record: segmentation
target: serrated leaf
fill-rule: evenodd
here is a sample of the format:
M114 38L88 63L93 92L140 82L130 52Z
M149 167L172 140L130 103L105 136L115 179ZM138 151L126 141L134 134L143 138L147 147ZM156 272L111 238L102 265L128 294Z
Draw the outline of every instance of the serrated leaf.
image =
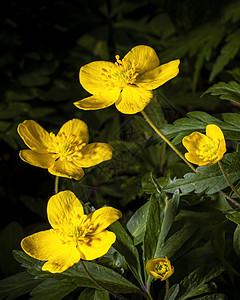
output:
M212 291L211 286L207 284L206 283L218 276L224 271L224 269L221 265L217 265L213 266L209 265L210 266L202 266L197 269L190 274L183 280L180 283L179 300L183 300Z
M203 96L208 93L209 93L214 96L219 96L220 99L233 101L234 102L240 103L240 84L234 81L231 81L227 83L223 82L220 82L216 84L215 84L205 91L202 95Z
M30 299L35 300L59 300L61 299L70 293L78 287L67 279L65 279L59 280L54 278L45 280L32 290L31 294L32 298Z
M40 283L42 282L42 279L36 279L30 274L27 271L23 271L25 272L18 273L12 276L6 278L0 281L0 299L4 299L9 300L17 298L29 292Z
M197 170L198 174L194 173L189 173L185 174L183 179L175 179L168 185L163 189L167 192L174 192L177 187L184 193L188 193L193 191L197 193L205 192L207 194L213 194L222 190L229 186L222 173L220 169L218 164L215 164L211 166L198 167ZM224 169L230 181L234 184L240 177L240 171L239 173L240 165L240 157L239 153L228 153L230 154L225 154L224 158L222 162Z
M78 299L79 300L109 300L109 293L103 290L96 290L89 288L85 288L81 293Z
M240 258L240 225L238 225L235 230L234 233L233 242L233 246L236 253Z
M140 282L138 283L142 283L141 273L141 269L138 250L137 249L134 245L132 240L120 223L120 222L117 221L115 222L109 226L109 229L115 233L117 238L115 243L113 244L113 248L118 251L121 255L123 255L129 267L138 281Z
M235 211L230 213L225 214L226 218L230 220L238 225L240 225L240 212Z
M238 52L240 48L240 42L239 38L240 34L240 30L237 30L231 34L227 36L226 40L227 44L225 44L221 50L221 52L213 66L212 71L210 75L209 81L211 82L223 69L229 62L231 59L235 57Z
M188 112L187 115L190 118L181 118L177 120L172 124L165 125L161 132L169 139L173 138L172 143L176 145L182 142L183 137L190 134L194 131L205 133L206 125L210 124L214 124L220 127L222 130L226 139L240 140L240 120L239 115L232 113L226 113L222 114L223 121L221 120L208 114L209 113L198 111ZM228 123L230 117L235 123L232 122Z
M127 224L127 228L128 230L134 238L134 244L136 245L142 242L143 241L146 228L146 224L147 214L149 207L149 203L151 202L147 202L137 210L129 220Z
M195 298L195 300L226 300L227 298L227 296L223 294L217 293L213 293L215 294L208 295L201 297Z
M22 266L26 267L29 273L35 275L35 278L42 279L67 279L70 283L73 282L76 286L83 287L87 287L99 289L88 276L85 272L80 262L74 265L62 273L58 274L53 274L46 271L42 271L42 266L44 262L39 261L30 257L22 251L13 251L15 259L22 263ZM141 290L135 285L116 272L111 269L93 262L88 261L84 261L85 266L91 275L101 284L105 286L114 292L119 293L140 293L141 295Z

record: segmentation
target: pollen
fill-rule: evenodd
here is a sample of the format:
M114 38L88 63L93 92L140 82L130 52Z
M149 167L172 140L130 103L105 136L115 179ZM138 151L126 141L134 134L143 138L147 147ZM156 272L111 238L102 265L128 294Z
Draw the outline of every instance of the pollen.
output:
M121 90L129 84L134 84L138 75L139 75L139 71L136 66L135 63L127 61L128 60L120 60L120 57L121 56L117 55L115 56L116 60L115 65L111 67L108 69L102 68L102 71L103 81L107 87L113 88L116 87L120 88Z
M204 161L214 161L217 157L219 146L219 141L212 141L207 144L203 145L202 146L200 150L196 150L196 154Z
M60 159L61 161L64 160L72 161L74 158L79 157L77 158L82 157L82 153L81 152L82 148L87 145L82 140L77 138L77 136L71 133L68 137L65 133L65 132L58 133L57 135L51 132L50 134L51 142L52 142L50 146L47 150L55 159L56 160Z
M82 214L76 214L73 219L67 219L64 217L61 218L60 222L56 228L51 230L54 232L58 235L59 241L62 244L74 244L77 246L78 242L87 242L90 240L87 236L88 234L93 232L93 226L91 223L90 219L87 218L87 215L80 213Z
M162 276L163 276L169 271L169 267L167 263L168 262L164 262L162 261L158 263L157 263L154 268L154 271L158 274Z

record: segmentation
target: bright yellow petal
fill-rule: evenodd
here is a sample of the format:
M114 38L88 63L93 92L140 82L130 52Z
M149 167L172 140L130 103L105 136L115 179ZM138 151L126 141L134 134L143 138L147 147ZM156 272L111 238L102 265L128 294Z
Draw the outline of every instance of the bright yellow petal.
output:
M57 256L54 259L50 260L43 265L42 270L44 271L48 271L52 273L60 273L66 270L70 267L72 266L80 260L80 254L76 247L72 245L65 244L64 247L64 251L63 251Z
M143 74L141 77L137 77L135 84L148 90L156 89L157 88L176 76L179 72L179 66L180 60L175 60L168 63L161 65L158 67L148 72Z
M211 124L206 126L206 135L210 138L214 140L224 140L224 136L222 131L218 126L214 124Z
M66 222L75 220L76 215L80 213L80 215L84 213L82 205L74 193L68 190L67 190L59 192L59 193L53 196L52 196L48 202L47 209L47 213L49 222L53 228L55 228L59 226L61 227L61 222L66 221Z
M86 123L78 119L72 119L64 124L59 131L58 135L59 133L60 135L63 131L65 133L68 138L71 134L72 134L76 136L77 138L77 140L82 140L82 142L87 144L89 139L88 127Z
M123 90L119 99L115 104L117 109L121 112L125 114L133 114L137 113L141 111L148 105L151 100L153 96L152 91L146 90L142 88L138 87L134 85L127 85Z
M101 94L94 95L83 99L79 101L74 102L74 104L77 108L85 110L96 110L105 108L110 106L115 103L118 99L120 94L120 89L115 89L113 90L107 90L103 92L103 89Z
M21 150L19 153L20 158L24 161L34 166L35 166L43 168L47 168L51 167L54 163L55 160L54 159L51 154L44 154L38 153L32 150Z
M116 235L112 232L105 230L103 231L98 234L90 236L85 236L90 239L89 240L86 244L86 242L79 242L78 247L79 251L84 254L84 259L87 260L92 260L100 257L106 254L110 248L113 243L114 243L116 239Z
M154 49L148 46L144 45L140 45L134 47L127 53L123 59L124 60L134 64L136 68L138 71L139 75L141 75L146 72L148 72L155 68L159 66L160 63L157 55Z
M93 231L92 233L93 235L97 234L102 231L106 229L106 228L117 220L122 217L122 213L118 210L114 208L110 207L103 207L99 209L88 215L88 219L90 219L92 226Z
M85 90L92 94L101 94L104 90L109 88L107 79L106 77L109 72L112 73L116 69L116 65L114 63L105 61L94 61L81 67L79 74L79 79L81 84Z
M112 154L113 150L112 146L106 143L93 143L86 145L81 151L82 157L80 158L75 160L76 164L82 167L90 167L98 164L104 161L109 160L112 158Z
M195 155L197 154L191 153L187 152L189 153L185 153L185 158L190 162L199 166L206 166L212 163L211 162L211 161L208 160L204 161L203 158L199 158L199 156Z
M42 153L48 153L47 150L49 144L51 144L51 141L49 133L44 129L36 122L32 120L25 120L24 122L19 124L17 130L19 134L27 146L31 149L37 152Z
M74 178L75 180L79 180L84 176L84 172L82 168L74 163L74 162L66 160L66 159L61 160L61 158L54 162L54 163L48 170L52 175L69 178Z
M225 138L224 140L220 140L218 151L218 153L217 153L220 161L227 150L226 147Z
M27 254L36 259L45 261L50 260L55 265L50 268L46 268L46 263L42 269L44 270L48 270L51 272L62 272L62 269L66 269L72 265L79 260L80 254L77 250L75 244L62 244L59 239L58 235L52 230L45 230L47 231L42 231L29 236L23 239L21 243L22 248Z
M201 133L197 132L194 132L189 135L184 137L182 141L183 144L186 149L190 152L196 152L196 150L201 150L202 147L207 144L211 142L211 139L205 135Z

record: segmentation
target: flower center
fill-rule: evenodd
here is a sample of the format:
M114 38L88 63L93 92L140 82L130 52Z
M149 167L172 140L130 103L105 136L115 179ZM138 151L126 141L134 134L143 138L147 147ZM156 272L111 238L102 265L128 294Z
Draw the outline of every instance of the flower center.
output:
M93 232L92 226L93 226L90 221L91 220L87 218L87 215L81 213L81 214L77 213L73 218L67 219L63 216L60 220L59 223L55 223L56 228L51 230L55 232L58 236L59 237L59 241L63 244L67 244L74 243L77 247L78 242L88 242L89 240L90 239L85 236L89 233Z
M164 276L169 270L168 264L165 262L160 262L156 264L154 268L154 271L161 276Z
M55 134L51 132L50 135L51 141L52 141L51 145L47 150L48 152L54 154L52 155L57 161L58 159L62 160L67 159L65 160L71 161L75 158L78 157L78 158L82 156L81 149L87 144L82 142L82 140L77 139L77 136L71 133L68 137L64 132L58 133L56 136Z
M199 157L201 159L204 161L213 161L217 159L218 155L217 156L219 145L219 140L217 141L213 140L206 144L202 145L200 149L201 150L197 150L196 153Z
M108 70L104 68L102 68L103 74L102 72L103 79L104 77L103 81L105 82L106 86L114 88L115 87L119 87L121 90L129 84L134 84L138 75L139 75L138 70L135 64L125 60L120 60L120 55L115 55L116 59L115 66L110 67Z

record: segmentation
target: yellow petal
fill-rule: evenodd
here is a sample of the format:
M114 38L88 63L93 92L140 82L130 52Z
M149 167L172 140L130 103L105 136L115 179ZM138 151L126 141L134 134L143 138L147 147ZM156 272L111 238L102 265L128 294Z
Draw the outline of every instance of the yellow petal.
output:
M84 213L82 205L74 193L68 190L65 190L60 192L49 199L47 207L47 213L49 222L53 228L56 228L57 226L61 226L61 222L64 220L66 221L75 220L75 216L78 214L84 214Z
M113 243L115 242L116 238L115 234L112 232L105 230L104 231L92 236L85 236L90 239L89 240L86 244L86 242L79 242L78 244L78 248L81 253L83 253L85 261L86 260L92 260L100 257L106 254L110 248Z
M135 84L146 89L150 90L155 89L162 85L166 82L175 77L179 72L179 66L180 60L175 60L168 63L161 65L158 67L148 72L143 74L141 77L137 77Z
M182 141L182 142L184 146L189 152L191 151L195 153L197 149L198 150L201 150L202 147L207 144L211 142L211 139L205 135L201 133L197 132L194 132L189 135L184 137Z
M37 151L35 152L44 153L48 153L47 150L49 144L51 144L51 141L49 133L44 129L36 122L32 120L25 120L24 122L19 124L17 130L19 134L27 146L31 149Z
M90 167L98 164L104 161L109 160L112 158L112 154L113 150L112 146L106 143L93 143L86 145L81 151L82 157L78 159L76 159L76 164L82 167Z
M120 218L122 217L122 213L118 210L114 208L110 207L103 207L99 209L88 215L88 219L90 219L92 225L93 233L92 232L93 235L97 234L105 229L110 225Z
M44 271L48 271L52 273L60 273L66 270L70 267L72 266L80 260L80 254L76 247L72 245L69 245L65 244L64 247L64 251L57 256L53 259L48 261L43 265L42 270Z
M143 75L142 74L151 70L159 66L160 63L157 55L154 49L148 46L144 45L140 45L134 47L127 53L123 59L124 60L135 64L135 66L138 71L139 75Z
M54 163L48 170L52 175L69 178L74 178L75 180L79 180L84 176L84 172L82 168L71 161L69 161L66 159L61 160L61 159L56 160Z
M68 137L72 134L76 136L77 138L77 140L82 140L82 142L87 144L89 139L88 127L86 123L78 119L72 119L64 124L59 131L59 133L60 135L63 131Z
M20 158L24 161L34 166L35 166L43 168L48 168L52 165L53 165L55 160L52 156L51 154L46 154L38 153L32 150L21 150L19 153Z
M106 90L102 89L102 93L85 98L79 101L74 102L74 104L77 108L85 110L96 110L105 108L110 106L115 103L118 99L120 94L120 89L108 90Z
M62 244L59 239L58 235L52 230L45 230L47 231L42 231L29 236L23 239L21 243L22 248L27 254L36 259L45 261L50 259L50 261L44 264L42 268L43 270L47 270L53 273L60 272L64 271L75 263L79 261L80 257L80 253L76 248L76 244Z
M206 126L206 135L210 138L214 140L224 140L224 136L222 131L217 125L213 124L210 124Z
M116 66L114 63L105 61L94 61L81 67L79 74L79 79L81 84L85 90L92 94L101 94L104 89L109 88L107 84L108 82L105 74L109 74L109 70L112 74L116 68Z
M210 160L204 160L195 154L193 153L188 153L190 152L186 153L185 154L185 158L190 162L199 166L206 166L212 163L211 162Z
M133 114L137 113L141 111L148 105L152 98L152 91L146 90L142 88L138 87L134 85L127 85L123 90L119 99L115 104L117 109L121 112L125 114Z

